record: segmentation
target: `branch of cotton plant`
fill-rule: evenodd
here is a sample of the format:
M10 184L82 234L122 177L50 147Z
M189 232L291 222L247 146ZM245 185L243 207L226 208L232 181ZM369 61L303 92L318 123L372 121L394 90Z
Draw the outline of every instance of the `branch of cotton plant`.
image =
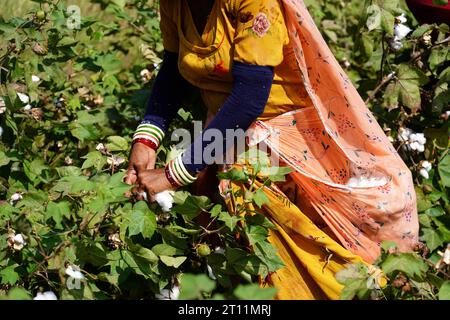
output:
M412 57L409 63L413 63L423 56L426 52L427 54L431 51L437 47L439 47L439 46L450 42L450 36L440 41L435 43L431 46L429 47L425 50L420 52Z
M374 90L372 91L368 97L365 102L365 104L368 104L385 85L394 78L395 78L395 72L392 72L390 73L384 77Z

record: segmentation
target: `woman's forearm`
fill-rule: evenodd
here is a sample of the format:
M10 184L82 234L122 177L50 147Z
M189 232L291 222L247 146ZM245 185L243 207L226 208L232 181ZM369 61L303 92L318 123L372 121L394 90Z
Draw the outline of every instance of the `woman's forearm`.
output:
M163 62L153 85L146 109L144 117L137 129L133 139L141 138L153 140L157 140L154 142L159 145L171 122L175 117L180 107L183 98L189 89L190 85L181 75L178 68L178 54L167 51L165 50ZM176 94L173 93L176 89Z
M234 83L231 93L218 113L199 138L195 140L178 161L184 165L184 169L193 177L200 171L204 169L207 165L203 156L203 152L198 154L193 150L205 150L211 142L205 139L205 134L210 129L214 129L219 130L224 138L222 151L225 153L228 146L233 144L233 140L227 143L227 129L238 129L247 130L252 123L264 111L270 92L274 75L273 67L259 66L235 62L232 71ZM224 156L216 153L216 157Z

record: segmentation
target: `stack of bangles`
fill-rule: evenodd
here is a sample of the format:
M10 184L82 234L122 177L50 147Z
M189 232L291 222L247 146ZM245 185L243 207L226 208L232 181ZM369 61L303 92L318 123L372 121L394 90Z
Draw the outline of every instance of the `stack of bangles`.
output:
M192 183L196 180L196 177L192 176L185 167L182 161L182 155L179 155L178 157L172 160L166 165L165 170L165 175L168 180L173 188L178 188L182 186L188 185ZM164 132L158 127L152 124L148 123L141 123L138 127L133 137L133 145L136 143L141 143L156 151L158 148L164 136Z

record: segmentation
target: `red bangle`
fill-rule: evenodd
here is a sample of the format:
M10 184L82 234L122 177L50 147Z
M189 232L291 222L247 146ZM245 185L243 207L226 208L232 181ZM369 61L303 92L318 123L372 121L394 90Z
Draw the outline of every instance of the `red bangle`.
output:
M135 139L134 139L132 144L141 143L156 151L158 148L158 147L153 141L143 138L137 138Z
M166 165L165 168L164 172L167 179L169 181L173 188L177 189L178 188L182 186L178 183L176 181L173 177L170 171L169 166L170 165Z

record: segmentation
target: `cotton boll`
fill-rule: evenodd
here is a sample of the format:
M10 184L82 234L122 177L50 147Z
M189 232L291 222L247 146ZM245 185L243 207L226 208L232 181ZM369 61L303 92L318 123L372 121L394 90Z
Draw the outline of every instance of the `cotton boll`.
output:
M424 134L422 133L416 133L415 138L415 140L419 143L423 145L425 145L427 140L426 139Z
M76 266L69 265L66 269L65 272L65 274L74 279L76 279L81 280L85 278L83 274L80 272L78 267Z
M169 212L171 209L173 205L173 191L164 191L155 195L155 199L156 201L160 206L164 212Z
M395 51L399 51L402 47L403 49L403 45L400 41L396 40L391 40L389 44L390 44L391 49Z
M26 105L22 108L26 111L28 111L32 109L32 106L29 104Z
M404 13L402 13L402 14L396 17L395 18L397 23L406 23L407 21L407 19Z
M397 39L394 39L399 41L406 37L412 30L407 26L402 24L396 24L394 27L394 34L396 38Z
M38 76L34 75L32 75L31 80L32 78L32 82L39 82L41 80Z
M428 161L423 161L421 165L422 165L422 168L428 171L430 171L432 168L432 164Z
M18 193L14 193L11 197L10 200L10 204L12 205L16 202L21 200L23 198L22 194L17 192Z
M28 104L30 100L29 96L25 94L17 92L17 95L23 104Z
M413 142L409 144L409 146L411 149L417 151L420 146L421 145L417 142Z
M3 129L0 125L0 137L1 137L3 133Z
M421 144L418 144L418 146L416 150L421 153L425 151L425 146Z
M423 178L428 179L429 179L429 174L427 170L423 168L421 169L420 169L419 173Z
M402 141L408 141L411 134L412 134L412 130L408 128L400 128L399 131L398 139Z
M22 234L17 234L12 238L13 246L14 250L19 251L23 249L23 248L26 244L25 240Z
M35 300L58 300L57 296L51 291L46 291L48 292L39 293L41 292L37 293L37 294L35 298L32 299Z

